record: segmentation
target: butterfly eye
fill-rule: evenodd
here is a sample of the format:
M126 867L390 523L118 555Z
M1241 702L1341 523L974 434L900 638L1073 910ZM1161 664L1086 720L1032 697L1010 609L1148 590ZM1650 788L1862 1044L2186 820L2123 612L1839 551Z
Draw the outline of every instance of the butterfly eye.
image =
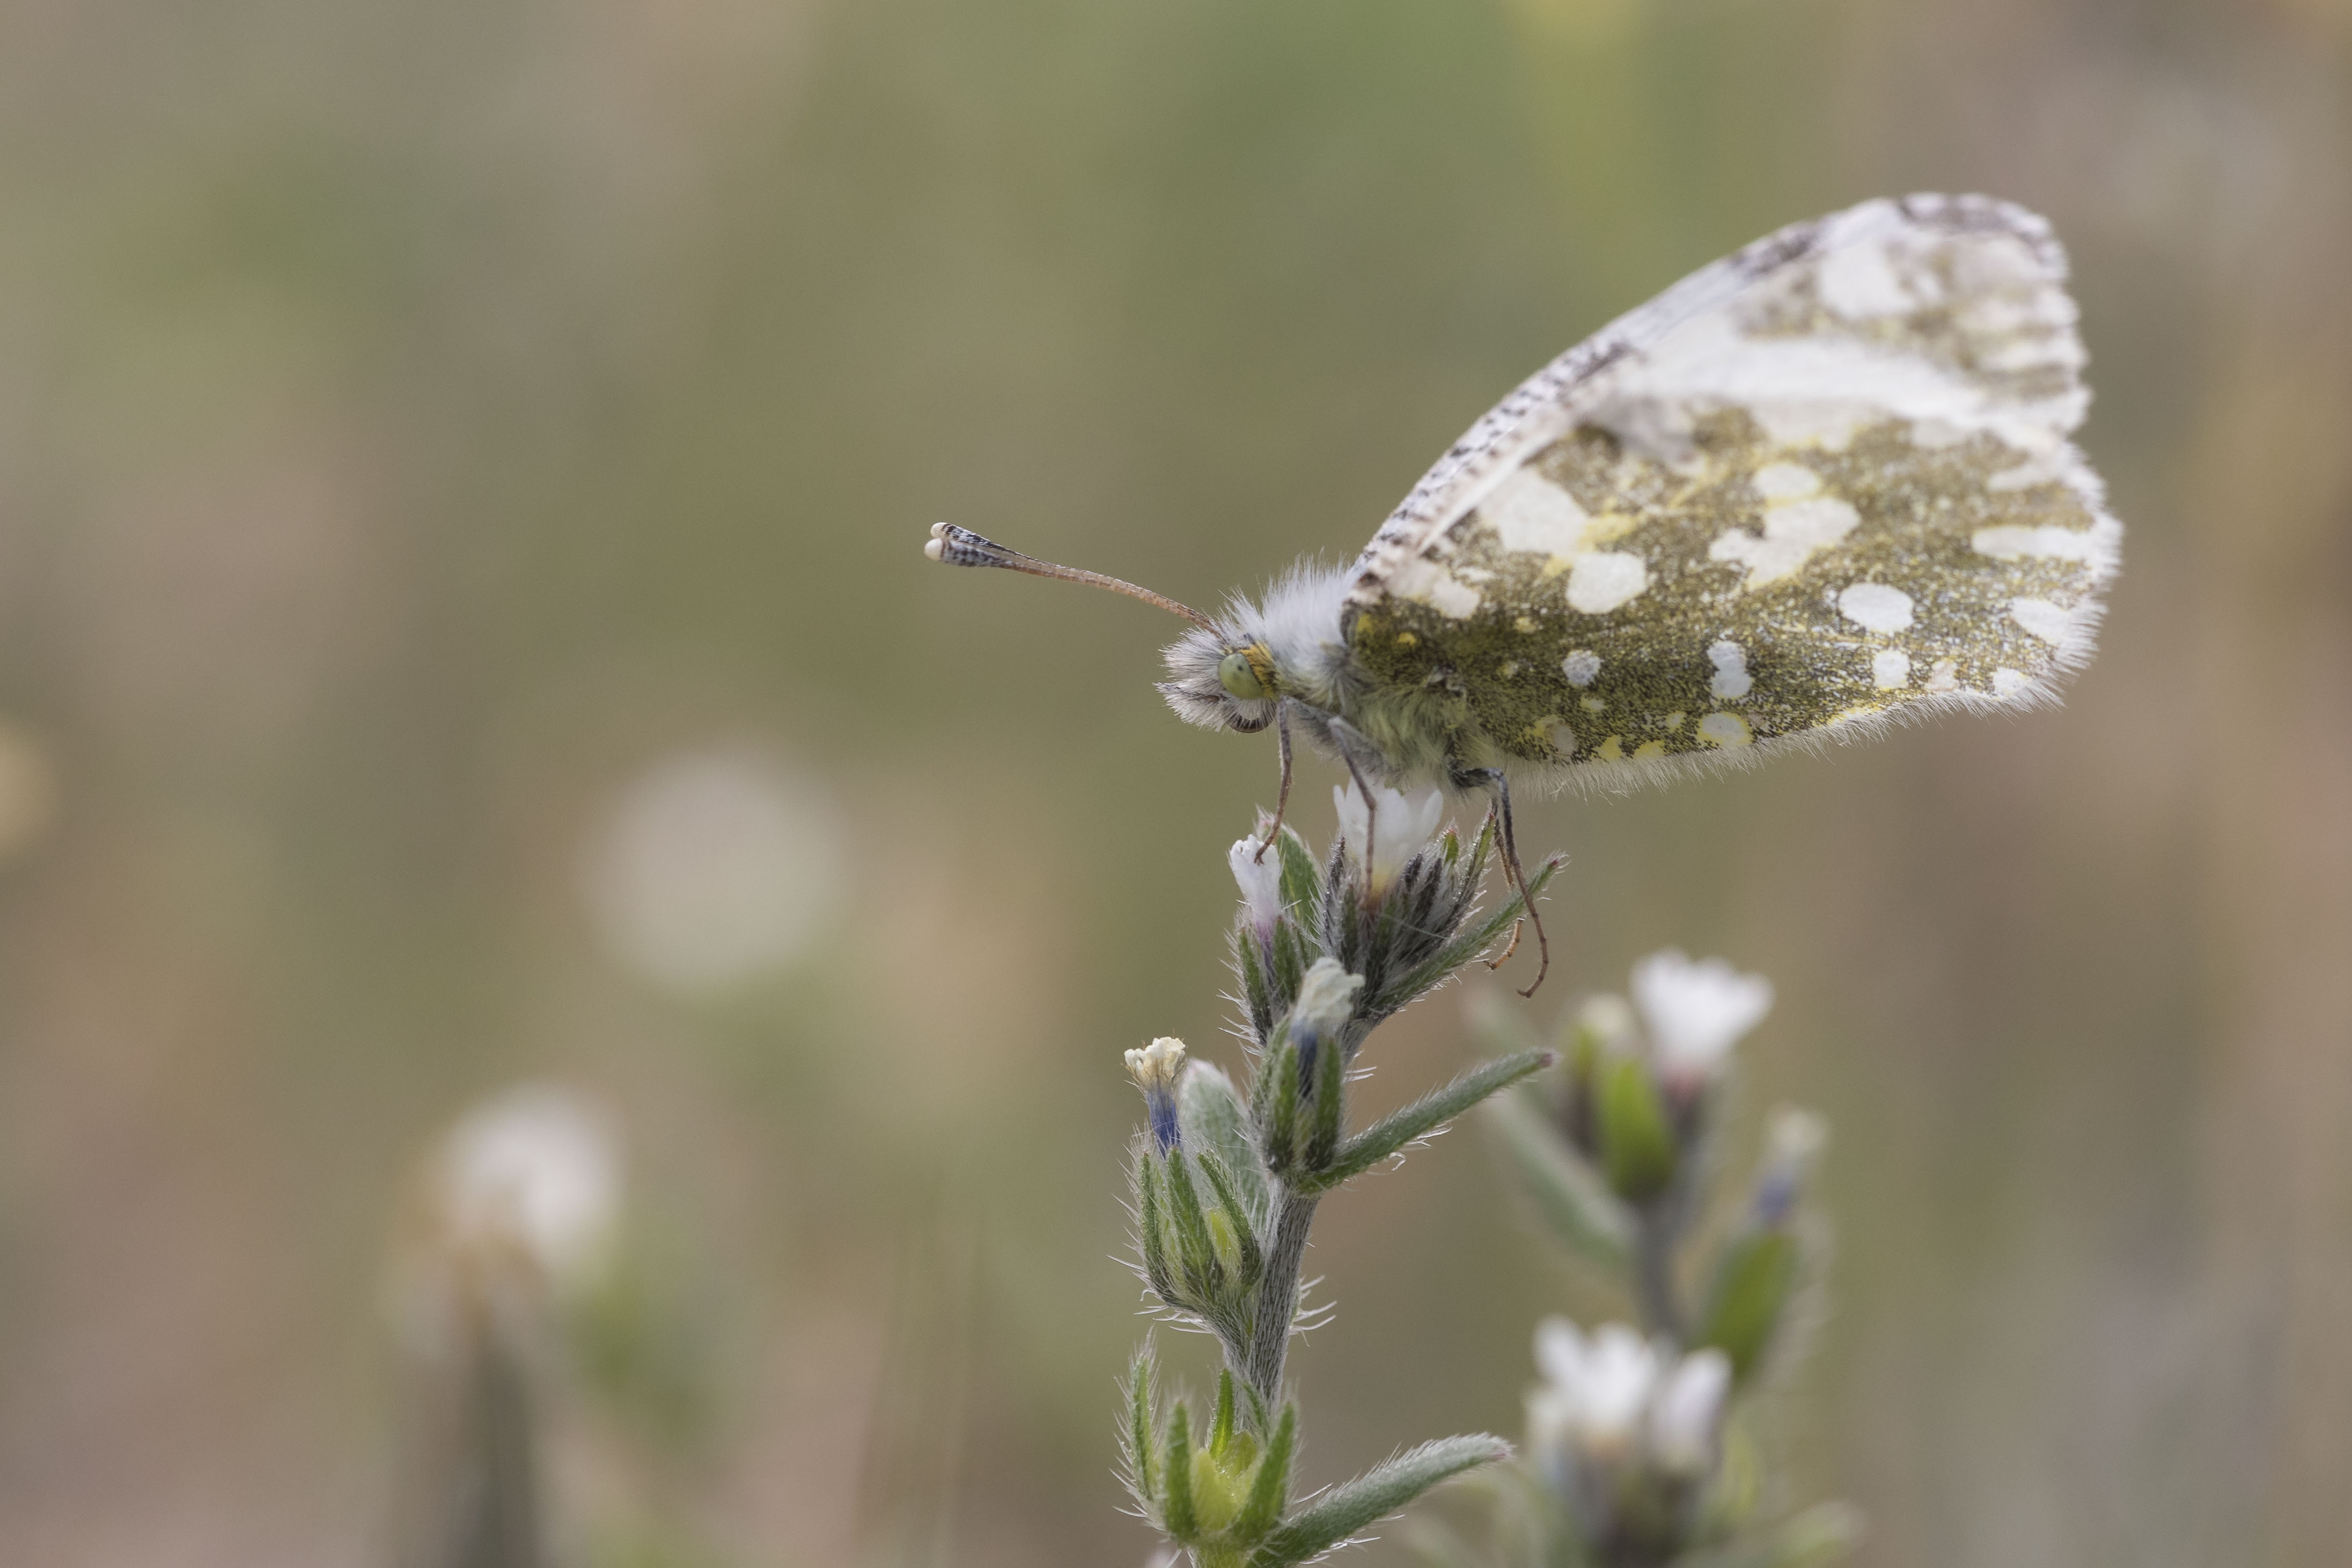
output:
M1245 700L1264 699L1271 695L1246 651L1237 650L1224 654L1218 666L1218 676L1221 685L1234 697Z

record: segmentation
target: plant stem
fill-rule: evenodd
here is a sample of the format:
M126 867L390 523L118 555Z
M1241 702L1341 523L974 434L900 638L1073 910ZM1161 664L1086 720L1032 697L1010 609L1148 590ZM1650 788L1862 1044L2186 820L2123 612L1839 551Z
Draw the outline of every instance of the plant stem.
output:
M1679 1343L1686 1334L1673 1273L1680 1204L1654 1202L1641 1208L1634 1240L1634 1283L1639 1307L1652 1332L1663 1333Z
M1279 1196L1259 1294L1246 1365L1236 1370L1259 1395L1269 1412L1280 1409L1287 1345L1297 1303L1305 1248L1319 1197L1284 1192Z

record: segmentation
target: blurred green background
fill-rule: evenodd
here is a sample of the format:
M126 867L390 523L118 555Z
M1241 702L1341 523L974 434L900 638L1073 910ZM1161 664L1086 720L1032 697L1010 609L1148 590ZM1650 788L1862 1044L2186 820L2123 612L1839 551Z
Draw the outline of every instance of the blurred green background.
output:
M1832 1116L1832 1320L1781 1419L1794 1500L1842 1494L1868 1512L1867 1565L2340 1564L2352 1539L2352 6L2340 0L666 0L22 1L0 15L0 1560L30 1565L383 1563L404 1376L385 1312L387 1261L421 1155L465 1105L519 1079L559 1079L614 1106L692 1393L648 1484L562 1469L558 1490L607 1558L759 1564L1141 1564L1150 1547L1112 1479L1113 1382L1141 1328L1118 1198L1135 1104L1117 1052L1162 1032L1220 1056L1226 847L1273 793L1273 746L1185 729L1148 687L1173 622L1112 598L926 566L917 547L940 517L1202 603L1312 552L1346 557L1459 429L1535 364L1686 271L1784 222L1907 189L1989 190L2043 210L2072 246L2098 400L2084 437L2130 532L2103 652L2063 714L1960 723L1666 793L1527 809L1525 839L1573 857L1549 908L1558 967L1539 1019L1667 943L1769 973L1782 1003L1747 1051L1746 1122L1786 1098ZM1517 1430L1534 1318L1578 1299L1467 1133L1328 1205L1312 1263L1340 1311L1300 1357L1314 1481L1446 1429ZM1372 1099L1401 1096L1472 1053L1452 991L1382 1031ZM1303 778L1307 828L1329 826L1319 762Z

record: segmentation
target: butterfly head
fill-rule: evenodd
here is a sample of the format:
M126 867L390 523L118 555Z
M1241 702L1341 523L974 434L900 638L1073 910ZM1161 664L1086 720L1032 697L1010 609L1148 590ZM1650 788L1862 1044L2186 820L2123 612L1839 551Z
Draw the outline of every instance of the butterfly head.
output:
M1336 672L1346 659L1340 626L1348 575L1333 568L1304 564L1275 583L1260 602L1235 598L1212 624L1196 627L1166 650L1162 657L1171 678L1158 687L1181 717L1206 727L1252 733L1273 723L1280 699L1297 699L1311 707L1330 708Z
M1225 623L1190 632L1165 651L1162 658L1171 678L1158 688L1181 717L1205 727L1249 733L1264 729L1272 723L1284 685L1273 652L1265 642L1229 618Z

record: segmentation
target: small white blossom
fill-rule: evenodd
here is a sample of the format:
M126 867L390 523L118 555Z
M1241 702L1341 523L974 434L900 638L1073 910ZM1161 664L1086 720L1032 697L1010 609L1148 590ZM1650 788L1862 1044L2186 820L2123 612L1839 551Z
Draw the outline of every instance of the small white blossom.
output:
M1588 1336L1565 1318L1553 1317L1538 1326L1534 1351L1544 1381L1528 1396L1530 1446L1541 1471L1565 1480L1588 1468L1639 1461L1678 1474L1701 1474L1713 1460L1731 1375L1728 1358L1713 1348L1678 1357L1662 1342L1649 1342L1624 1323L1606 1323Z
M609 1124L594 1107L571 1091L547 1084L528 1084L508 1091L470 1112L451 1130L434 1169L437 1207L453 1242L468 1251L520 1254L549 1281L561 1286L578 1282L609 1241L620 1186L619 1163Z
M1292 1013L1294 1029L1316 1039L1330 1036L1345 1025L1352 1014L1357 995L1364 984L1363 977L1349 973L1338 961L1327 956L1317 960L1303 977Z
M1537 1361L1546 1381L1529 1398L1530 1432L1538 1449L1570 1448L1591 1457L1615 1454L1638 1437L1643 1416L1660 1373L1660 1354L1631 1328L1622 1323L1604 1324L1589 1338L1566 1318L1553 1317L1539 1324L1536 1338Z
M1763 1018L1773 1003L1770 981L1759 975L1743 975L1720 957L1694 962L1677 949L1666 949L1639 961L1633 971L1631 989L1649 1032L1660 1073L1670 1080L1706 1082L1721 1073L1732 1047Z
M1334 800L1339 817L1341 838L1360 858L1368 837L1372 842L1372 862L1366 868L1367 895L1377 899L1405 864L1435 833L1444 807L1441 792L1433 789L1416 800L1382 786L1371 786L1375 814L1350 779L1347 786L1334 788Z
M1234 843L1229 852L1229 863L1252 925L1262 939L1270 939L1282 909L1280 857L1271 847L1260 855L1265 840L1255 837L1247 837Z
M1147 1047L1126 1050L1124 1059L1130 1074L1146 1092L1171 1090L1184 1063L1186 1048L1181 1040L1173 1037L1160 1037L1153 1040Z
M1186 1049L1180 1039L1160 1036L1145 1047L1127 1050L1124 1055L1127 1067L1144 1094L1152 1136L1163 1153L1181 1140L1176 1087L1184 1066Z
M1721 1350L1709 1348L1684 1356L1661 1383L1650 1406L1649 1443L1651 1455L1662 1468L1677 1474L1693 1475L1703 1473L1713 1460L1721 1416L1731 1376L1730 1360Z

